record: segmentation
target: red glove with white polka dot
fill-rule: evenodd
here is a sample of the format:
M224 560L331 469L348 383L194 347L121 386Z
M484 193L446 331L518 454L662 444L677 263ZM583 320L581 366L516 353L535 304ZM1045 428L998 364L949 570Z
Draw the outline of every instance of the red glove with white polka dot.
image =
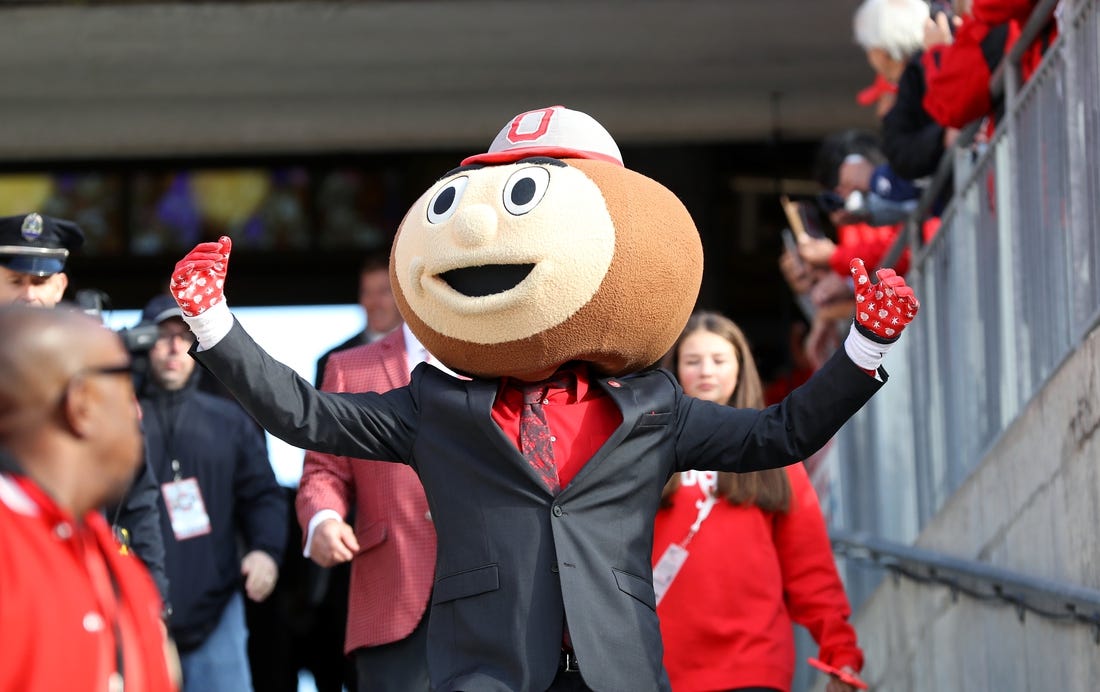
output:
M218 241L201 243L175 265L170 285L170 291L185 316L192 317L203 314L207 310L224 301L224 285L232 242L228 236L222 236Z
M878 283L871 283L864 262L857 257L850 262L850 269L853 279L856 304L855 323L844 344L846 352L855 364L872 373L879 367L888 350L898 339L902 331L914 318L919 308L919 302L906 282L891 269L881 269L876 272Z
M864 336L884 344L896 341L902 331L914 318L919 308L919 302L905 280L892 269L879 269L876 273L878 282L872 285L863 261L857 257L850 262L850 269L853 279L856 304L856 324Z

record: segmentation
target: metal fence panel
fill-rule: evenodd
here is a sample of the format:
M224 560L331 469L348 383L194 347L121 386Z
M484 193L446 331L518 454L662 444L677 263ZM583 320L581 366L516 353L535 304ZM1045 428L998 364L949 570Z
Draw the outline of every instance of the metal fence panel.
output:
M1059 38L1048 51L1041 66L1018 91L1008 88L1009 106L986 150L974 159L958 157L955 169L956 192L936 238L920 253L907 278L922 300L921 314L885 361L893 379L837 436L835 455L843 500L836 522L847 529L864 530L889 540L912 541L974 469L1056 369L1100 319L1100 164L1096 160L1100 147L1100 0L1066 4ZM860 603L875 583L849 572L852 603Z

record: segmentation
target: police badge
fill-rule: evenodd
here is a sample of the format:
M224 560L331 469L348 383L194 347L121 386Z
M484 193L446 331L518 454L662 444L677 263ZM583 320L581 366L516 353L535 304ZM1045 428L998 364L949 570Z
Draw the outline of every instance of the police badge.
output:
M21 229L21 234L24 239L30 242L36 241L41 235L43 231L43 217L37 213L31 213L24 218Z

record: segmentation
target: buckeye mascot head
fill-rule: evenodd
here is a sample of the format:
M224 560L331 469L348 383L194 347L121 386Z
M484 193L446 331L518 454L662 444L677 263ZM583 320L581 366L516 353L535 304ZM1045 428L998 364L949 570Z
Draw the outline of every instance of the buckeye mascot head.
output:
M407 213L397 232L390 259L391 278L399 308L414 334L433 355L457 372L476 377L510 377L531 381L542 380L570 361L587 362L603 375L623 375L653 365L672 345L693 309L701 281L702 251L699 235L687 210L671 191L649 178L625 168L616 143L601 125L584 113L557 106L518 114L501 130L486 153L467 158L422 195Z

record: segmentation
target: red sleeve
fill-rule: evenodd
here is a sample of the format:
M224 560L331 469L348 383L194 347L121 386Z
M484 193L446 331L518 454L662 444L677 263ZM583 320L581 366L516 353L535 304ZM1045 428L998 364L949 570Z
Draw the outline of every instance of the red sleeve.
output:
M863 654L857 643L856 633L848 620L851 610L844 588L836 568L826 528L817 497L803 465L799 463L786 467L792 490L791 512L775 516L774 539L781 565L787 606L793 620L809 630L819 647L819 658L828 664L838 667L849 666L857 672L863 667Z
M921 57L926 81L926 90L921 104L932 118L945 127L961 128L993 111L989 87L991 72L981 45L991 28L984 23L969 19L958 28L954 43L925 51Z
M844 225L838 228L838 244L829 261L832 271L847 278L850 274L850 262L856 258L863 259L868 268L876 268L889 250L903 229L903 224L875 227L862 223ZM893 268L900 275L904 276L909 266L910 249L906 248Z
M350 458L307 451L295 503L295 507L304 542L307 536L309 522L316 513L324 508L334 510L346 519L354 500L354 478ZM330 358L325 370L320 389L326 391L346 391L346 386L343 369Z

